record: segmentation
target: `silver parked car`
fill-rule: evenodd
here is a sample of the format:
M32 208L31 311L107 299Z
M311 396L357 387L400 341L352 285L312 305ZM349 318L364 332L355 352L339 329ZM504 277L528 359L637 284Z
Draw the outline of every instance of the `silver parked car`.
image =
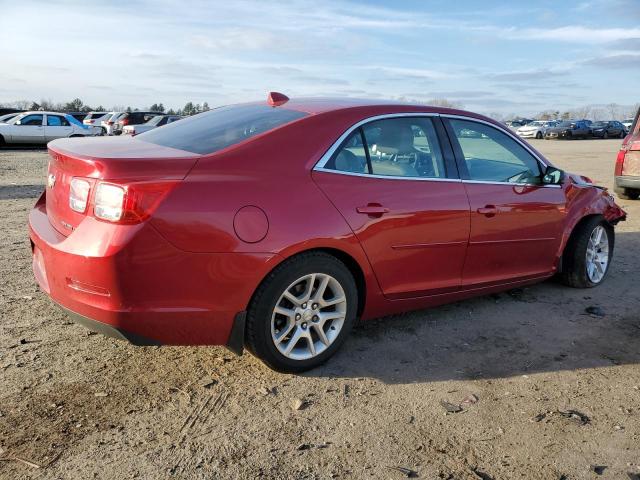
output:
M99 127L85 126L73 117L67 114L56 112L31 111L22 113L11 119L6 123L0 123L0 145L11 144L45 144L52 140L65 137L83 137L100 135L102 131Z
M183 117L175 115L157 115L145 123L137 125L127 125L123 127L123 135L136 135L153 129L179 120L183 118Z

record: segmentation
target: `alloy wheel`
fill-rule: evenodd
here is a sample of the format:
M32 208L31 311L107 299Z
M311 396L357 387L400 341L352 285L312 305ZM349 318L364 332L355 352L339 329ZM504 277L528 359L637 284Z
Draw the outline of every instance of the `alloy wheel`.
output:
M587 247L586 256L586 269L589 280L595 284L600 283L606 274L609 262L609 237L604 227L600 225L595 228L591 233Z
M305 360L316 357L326 350L338 337L345 322L347 311L347 301L344 289L336 279L330 275L322 273L314 273L303 276L289 285L280 296L273 311L271 321L271 334L273 343L281 354L288 358L295 360Z

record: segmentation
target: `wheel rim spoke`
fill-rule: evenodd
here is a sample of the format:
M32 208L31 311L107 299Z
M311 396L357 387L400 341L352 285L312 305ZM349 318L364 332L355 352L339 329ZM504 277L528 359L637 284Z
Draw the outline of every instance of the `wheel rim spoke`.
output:
M295 360L303 360L312 358L320 354L330 347L339 335L344 324L347 312L347 302L344 290L338 281L330 275L322 273L310 273L298 279L283 291L273 310L271 321L271 330L273 342L278 351L286 357Z
M587 275L592 282L599 283L604 277L606 273L609 261L609 238L603 226L597 226L592 232L589 238L586 253L586 267Z

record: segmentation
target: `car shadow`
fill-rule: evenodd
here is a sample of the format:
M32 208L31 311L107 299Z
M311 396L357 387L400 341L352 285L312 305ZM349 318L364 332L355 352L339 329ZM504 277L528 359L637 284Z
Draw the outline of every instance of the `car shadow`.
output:
M43 184L38 184L34 185L0 185L0 200L18 199L37 198L41 195L45 188Z
M607 280L597 288L583 290L566 287L553 279L540 284L495 295L481 297L444 306L365 322L356 327L337 355L323 366L308 373L309 376L354 378L359 377L375 378L389 384L399 384L448 380L491 379L543 372L586 369L640 363L640 290L634 280L639 261L634 252L640 251L640 233L618 233L616 240L616 251Z

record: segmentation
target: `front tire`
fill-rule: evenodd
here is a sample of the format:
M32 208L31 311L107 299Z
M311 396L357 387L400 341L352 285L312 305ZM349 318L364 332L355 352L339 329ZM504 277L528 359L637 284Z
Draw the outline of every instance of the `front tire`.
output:
M590 219L577 226L567 244L563 256L563 269L561 277L564 284L575 288L592 288L602 283L607 275L613 254L614 242L614 230L602 217L598 216Z
M295 373L311 369L325 362L337 351L352 328L356 315L358 303L357 287L353 276L346 266L337 258L322 252L312 252L299 255L286 261L271 272L256 291L247 312L246 335L246 344L249 350L271 368L280 372Z
M537 139L541 139L543 138L543 134L539 131L538 131L535 138Z

